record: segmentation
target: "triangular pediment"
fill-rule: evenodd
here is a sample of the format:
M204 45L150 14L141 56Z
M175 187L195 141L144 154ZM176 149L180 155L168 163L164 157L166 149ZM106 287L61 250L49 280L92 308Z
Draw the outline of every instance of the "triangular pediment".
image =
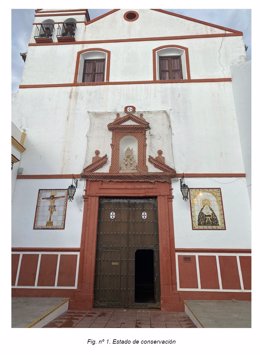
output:
M171 167L163 162L165 161L161 161L157 158L153 158L152 156L149 156L148 161L154 165L154 167L155 167L165 173L169 174L173 177L177 176L176 175L176 170Z
M142 114L139 116L133 114L129 114L122 116L121 118L119 114L118 114L116 118L112 123L108 124L108 130L112 130L119 129L117 130L129 128L142 129L146 130L150 128L148 122L144 119Z
M108 38L110 39L139 38L161 37L170 36L174 37L191 36L197 36L238 35L242 35L242 32L233 29L203 21L174 12L157 9L135 9L133 10L125 9L116 10L112 10L105 14L87 23L89 36L96 40ZM125 19L125 15L130 11L136 12L139 15L135 21L130 22Z
M91 174L96 172L97 170L101 168L106 164L108 160L107 155L105 155L101 157L96 157L96 159L93 159L92 163L85 167L83 170L82 174L81 174L83 177L87 175L87 174Z

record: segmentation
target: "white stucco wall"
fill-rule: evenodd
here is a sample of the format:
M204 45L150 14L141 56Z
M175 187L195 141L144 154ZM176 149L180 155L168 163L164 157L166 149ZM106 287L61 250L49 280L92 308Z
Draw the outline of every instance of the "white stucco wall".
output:
M114 85L20 89L13 103L13 120L19 129L26 129L27 135L26 149L21 160L22 174L80 174L86 165L90 164L95 150L99 149L102 156L107 153L109 161L101 170L108 171L111 161L111 134L106 125L113 121L117 113L123 114L125 105L135 105L138 115L142 112L152 128L147 133L147 157L157 155L157 149L163 150L167 163L176 169L177 173L244 173L244 167L231 81L203 83ZM242 37L217 38L111 43L41 46L30 46L28 53L22 84L50 84L73 83L77 51L90 48L101 48L111 51L110 81L153 80L152 49L164 45L180 45L189 48L191 79L223 78L231 76L230 66L245 62L245 53ZM250 222L248 197L244 178L198 179L185 179L189 187L221 187L227 229L223 231L192 231L189 203L183 201L179 189L179 182L173 182L173 203L175 243L177 248L250 248ZM84 181L80 182L75 199L72 203L68 202L65 231L33 230L34 217L39 188L66 188L71 184L71 179L17 180L13 203L13 247L79 247L81 237ZM125 9L88 26L79 23L77 39L87 40L138 37L187 35L223 32L194 22L189 22L156 12L140 11L140 20L130 23L121 19ZM156 170L147 162L150 171Z
M225 220L226 226L226 230L192 230L190 206L190 201L183 201L179 186L179 182L173 182L173 195L174 235L176 248L196 248L237 249L251 249L250 234L250 208L245 178L185 178L185 183L191 188L221 188Z
M226 230L192 230L190 207L190 201L183 201L179 186L179 181L173 181L172 185L174 198L173 204L174 235L176 248L190 248L249 249L251 248L250 235L250 209L247 191L246 182L245 178L185 178L185 182L191 188L221 188L226 226ZM68 179L57 179L43 180L37 179L35 180L17 180L17 186L13 206L12 231L12 247L80 247L81 233L83 213L83 193L85 182L79 180L79 185L73 202L68 202L67 207L65 230L34 230L33 226L38 193L39 189L67 188L72 181Z
M12 218L12 247L66 247L70 248L75 247L80 247L82 225L83 203L83 198L82 198L85 182L80 181L73 201L67 203L66 221L64 230L34 230L33 227L38 194L38 189L67 189L71 183L71 179L46 179L42 180L17 180L15 194L13 199Z
M104 38L104 33L107 38L116 39L120 38L139 37L141 33L143 37L178 36L196 34L200 35L205 34L229 33L227 31L198 23L193 21L188 21L178 17L169 15L151 10L147 10L138 9L133 11L138 11L139 17L137 21L129 22L124 19L124 14L131 10L122 9L89 24L85 25L85 23L78 23L77 25L76 40L85 40L87 38L91 40L99 40ZM43 16L43 13L38 13L42 16L35 17L35 23L39 24L48 19L52 19L56 22L55 29L56 30L59 24L56 23L61 23L68 18L74 18L75 20L84 22L86 19L84 15L69 15L65 13L59 15L58 17L56 13L52 18L50 15ZM35 26L34 27L31 38L31 42L34 42ZM53 39L57 42L55 31Z
M69 83L73 82L75 72L77 52L85 49L96 48L101 48L111 51L110 81L153 80L152 50L163 45L177 45L186 47L189 51L191 76L192 79L209 78L230 77L230 66L245 62L246 55L242 36L198 38L192 39L187 38L170 40L165 38L170 37L218 34L230 34L231 32L188 20L151 10L138 10L139 16L137 21L130 22L124 20L124 13L129 10L122 9L85 26L84 15L78 15L52 16L55 23L55 28L53 36L54 45L29 46L23 77L21 84L25 85L36 84L48 84ZM56 37L59 23L61 23L69 17L71 17L78 21L75 38L76 44L58 44ZM164 38L163 40L135 41L126 41L141 38L152 38ZM30 44L35 44L34 37L37 25L33 25ZM51 17L35 17L35 23L39 23ZM106 43L116 39L126 40L124 42ZM76 43L90 41L91 43Z
M27 129L27 149L23 156L21 165L24 169L24 174L41 174L80 173L85 166L90 163L95 150L99 149L102 155L106 154L110 157L111 132L107 130L107 124L115 119L117 111L123 115L123 108L127 105L132 104L136 106L138 114L143 113L145 118L150 122L152 128L147 135L156 134L154 142L158 140L158 148L153 144L146 154L154 156L158 149L163 150L169 163L174 163L177 171L208 173L212 172L225 173L244 172L231 83L195 83L197 84L153 85L132 85L92 87L32 89L20 90L13 108L14 118L18 126ZM155 111L165 111L169 117L169 128L172 132L172 152L173 158L167 154L169 147L167 141L163 138L167 129L167 124L154 123L159 118ZM90 133L90 113L99 112L104 119L94 137L91 131L91 138L93 142L88 148L88 137Z
M232 66L232 78L234 98L235 106L239 129L241 144L242 152L246 175L249 196L251 196L251 62L246 62L243 64Z
M11 154L15 156L19 161L13 164L12 169L12 178L11 183L12 199L14 194L16 183L16 178L18 170L20 166L20 162L22 155L22 154L17 148L17 147L12 144L11 149ZM13 138L18 142L20 143L22 140L22 135L26 133L25 132L21 130L12 122L11 125L11 132L12 138ZM15 97L11 98L14 99L14 98Z
M105 17L98 21L86 26L86 33L90 39L95 40L104 38L104 32L107 38L118 38L141 37L175 36L197 34L207 34L224 33L225 31L208 26L192 21L187 21L181 18L151 10L137 9L121 9L108 16ZM137 11L140 17L135 21L129 22L124 19L124 15L126 12L132 10Z
M172 143L172 132L170 116L166 111L143 111L143 116L146 121L149 122L150 128L147 132L146 137L147 151L147 164L149 171L160 171L148 162L149 155L154 157L158 155L157 152L159 149L163 149L163 155L168 165L174 166ZM112 132L108 130L107 125L115 120L117 114L109 112L87 112L87 118L89 121L89 129L87 135L87 144L85 166L91 163L95 150L99 149L101 153L100 157L107 153L108 157L108 163L103 168L99 169L99 172L108 172L112 158L111 153ZM141 112L137 112L137 116L139 116ZM125 115L125 113L121 113L121 117ZM132 123L126 122L127 125Z
M107 43L72 45L41 46L31 47L28 53L22 81L21 85L40 84L44 84L73 83L76 65L77 52L86 49L102 48L111 51L110 72L110 81L132 81L153 80L153 49L167 45L177 45L187 47L189 51L190 69L192 79L218 78L231 76L230 69L230 65L245 62L245 53L242 37L219 37L221 38L174 40L137 42L115 43Z

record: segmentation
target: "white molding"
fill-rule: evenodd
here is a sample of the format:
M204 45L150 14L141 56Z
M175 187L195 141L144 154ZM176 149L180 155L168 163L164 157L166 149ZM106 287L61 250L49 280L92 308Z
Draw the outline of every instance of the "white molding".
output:
M55 286L57 287L51 286L12 286L12 288L19 289L19 288L22 289L75 289L78 287L72 286Z
M35 252L33 251L26 251L18 252L20 251L15 251L11 253L14 254L19 254L17 255L26 254L33 254L33 255L37 254L41 254L41 255L45 254L49 255L47 254L52 254L59 255L57 254L64 255L79 255L80 252L79 251L71 252L61 251L57 252L53 251L38 251L40 252L36 251Z
M243 293L251 293L251 290L245 290L239 289L241 290L235 289L206 289L188 288L179 288L178 291L190 291L195 292L193 291L200 292L223 292L228 293L226 292Z
M176 252L176 258L175 256L176 264L176 275L177 287L177 291L180 287L180 282L179 271L178 256Z
M79 263L80 257L78 253L76 266L75 281L75 288L77 288L78 283L79 269Z
M217 273L218 277L219 289L221 290L223 289L222 280L220 267L219 258L216 254L216 261Z
M251 253L232 253L224 252L226 253L216 252L176 252L176 255L194 255L211 256L244 256L251 256Z
M60 254L58 254L56 267L55 282L54 281L55 288L59 286L57 286L58 282L59 271L60 263Z
M19 285L18 284L19 276L20 276L20 272L21 264L23 255L24 254L20 253L19 258L17 270L16 277L15 286Z
M41 260L41 254L39 254L38 259L36 272L35 279L35 287L37 287L39 275Z
M198 257L199 257L197 253L195 256L196 265L197 277L198 288L201 289L201 285L200 272L199 261Z
M244 290L244 286L242 272L240 262L240 261L238 254L236 258L237 260L237 265L239 277L240 282L240 286L242 290Z

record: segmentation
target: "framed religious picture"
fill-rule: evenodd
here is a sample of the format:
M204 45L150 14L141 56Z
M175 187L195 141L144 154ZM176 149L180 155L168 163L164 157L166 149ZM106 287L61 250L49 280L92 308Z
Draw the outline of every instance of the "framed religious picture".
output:
M34 229L65 229L65 223L67 203L67 189L39 189L36 209L34 223Z
M189 188L190 197L192 228L194 230L226 230L224 215L223 205L221 192L221 188Z

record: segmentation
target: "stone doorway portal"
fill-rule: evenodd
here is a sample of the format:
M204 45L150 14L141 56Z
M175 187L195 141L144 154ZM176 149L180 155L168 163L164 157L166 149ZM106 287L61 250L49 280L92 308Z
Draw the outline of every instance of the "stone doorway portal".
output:
M156 198L101 198L99 204L95 278L94 301L94 306L98 307L153 308L160 307L159 256L158 223L157 202Z

